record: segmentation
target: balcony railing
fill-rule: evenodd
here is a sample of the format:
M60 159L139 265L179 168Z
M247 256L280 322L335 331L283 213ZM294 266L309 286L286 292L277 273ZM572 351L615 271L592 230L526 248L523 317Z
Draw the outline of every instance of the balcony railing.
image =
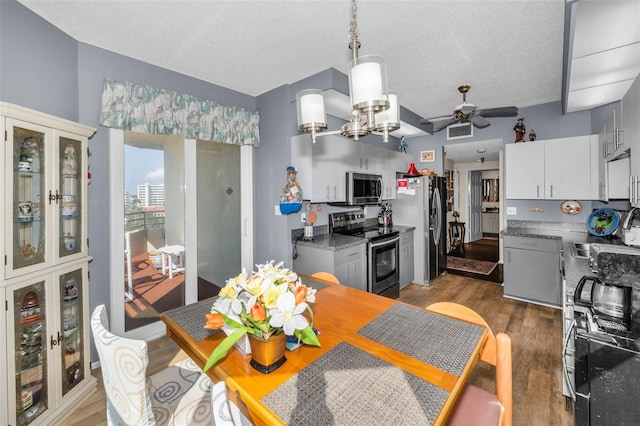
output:
M165 210L155 210L146 212L144 211L125 213L125 230L128 232L145 229L164 227L165 221Z

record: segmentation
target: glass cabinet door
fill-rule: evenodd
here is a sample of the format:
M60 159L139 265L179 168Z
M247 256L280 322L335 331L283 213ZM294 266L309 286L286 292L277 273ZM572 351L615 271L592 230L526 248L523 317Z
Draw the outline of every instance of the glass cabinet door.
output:
M59 187L57 192L62 196L59 205L58 257L63 258L82 252L82 242L86 237L83 233L83 221L84 213L81 208L83 193L82 173L85 167L83 163L83 143L79 140L61 136L58 139L58 151L59 155L58 174Z
M48 384L47 379L48 363L47 354L46 303L45 281L42 281L13 290L13 313L15 360L16 421L18 425L26 425L30 423L48 409Z
M79 268L59 276L60 303L62 339L60 346L62 363L62 397L84 379L84 341L83 318L84 312L82 288L84 276L83 269Z
M12 185L12 213L8 216L11 222L8 230L12 235L11 264L8 268L13 271L46 263L45 241L46 229L46 212L45 205L47 201L45 172L46 162L45 154L49 136L48 129L24 123L8 120L8 138L12 146L13 155L7 155L7 161L11 162L6 168L12 171L7 177L13 180Z

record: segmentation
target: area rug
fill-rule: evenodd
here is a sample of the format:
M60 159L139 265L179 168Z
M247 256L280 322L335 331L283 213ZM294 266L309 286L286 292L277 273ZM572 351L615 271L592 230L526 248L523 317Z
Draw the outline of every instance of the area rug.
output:
M451 256L447 256L447 269L453 269L468 272L481 274L485 275L489 275L494 270L497 265L496 262L485 261Z

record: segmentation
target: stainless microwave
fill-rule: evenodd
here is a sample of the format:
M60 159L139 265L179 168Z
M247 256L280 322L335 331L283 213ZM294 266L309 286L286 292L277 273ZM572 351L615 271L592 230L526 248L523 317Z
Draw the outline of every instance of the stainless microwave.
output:
M383 188L382 176L381 175L352 172L346 172L346 196L347 204L352 205L375 204L380 204Z

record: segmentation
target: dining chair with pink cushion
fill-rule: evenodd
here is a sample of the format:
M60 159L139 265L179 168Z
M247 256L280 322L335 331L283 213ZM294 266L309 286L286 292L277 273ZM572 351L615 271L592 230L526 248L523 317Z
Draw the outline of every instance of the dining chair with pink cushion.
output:
M480 359L496 367L496 394L484 390L470 384L466 384L447 422L448 426L465 426L472 425L483 426L487 425L512 426L513 422L512 383L512 365L511 338L506 333L499 333L495 336L486 322L477 312L463 305L449 302L439 302L427 306L426 310L487 327L489 335L480 353Z
M234 425L232 421L224 416L214 419L212 405L214 401L218 402L218 407L222 407L222 401L227 399L223 381L214 387L216 394L212 395L212 382L191 359L184 360L157 373L147 377L148 355L146 342L117 336L109 331L108 318L105 306L101 305L95 308L91 318L92 335L99 355L107 403L107 424L115 425Z

